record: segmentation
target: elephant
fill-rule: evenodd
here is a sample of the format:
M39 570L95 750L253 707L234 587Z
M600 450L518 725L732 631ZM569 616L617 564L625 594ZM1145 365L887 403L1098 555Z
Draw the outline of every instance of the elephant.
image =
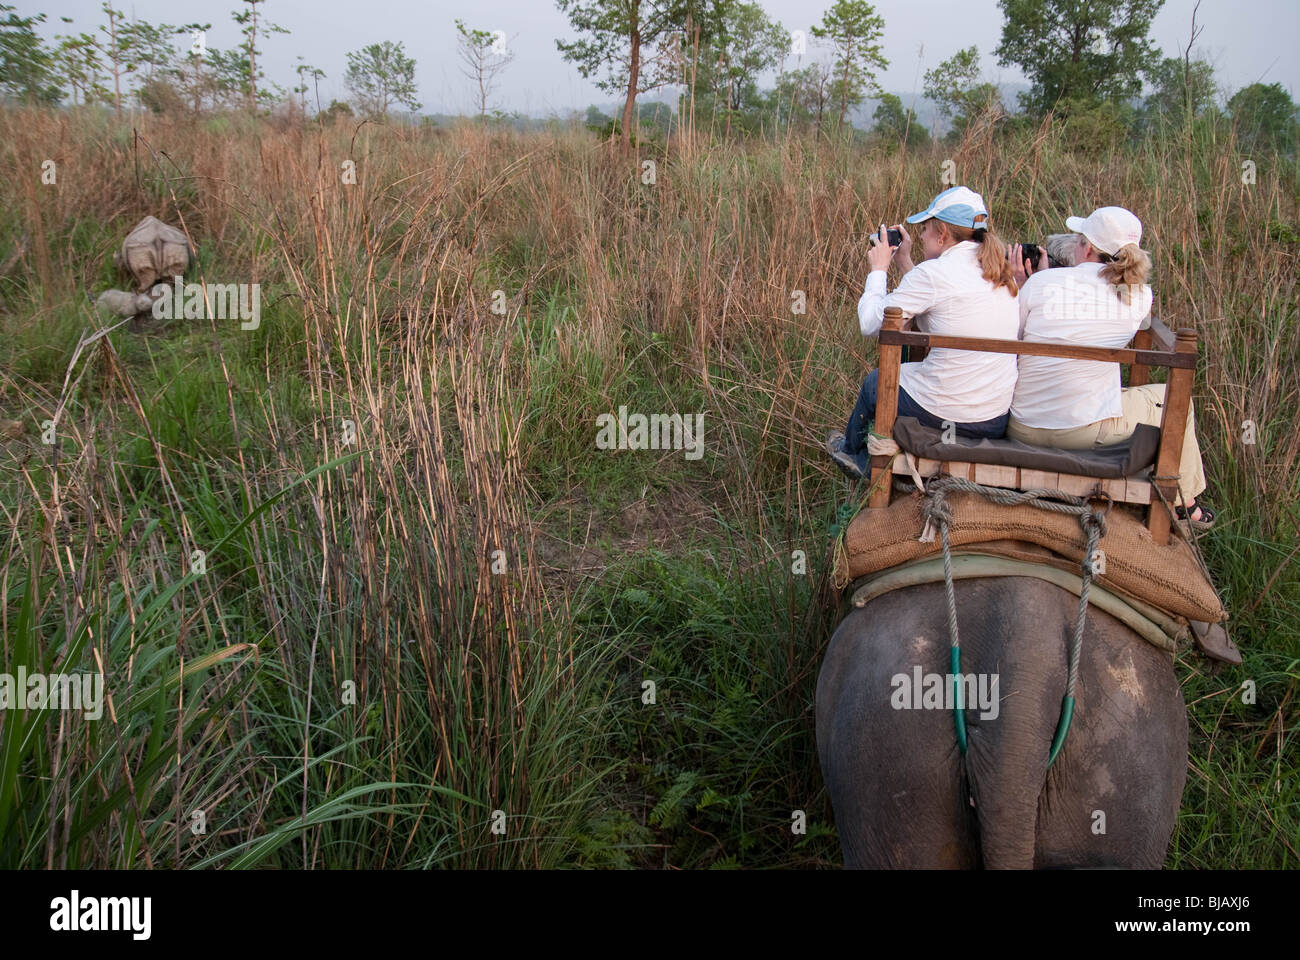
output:
M917 584L881 595L843 617L829 643L817 681L815 715L819 759L848 868L1160 868L1166 856L1186 779L1188 727L1182 693L1168 653L1157 649L1111 615L1089 606L1078 667L1073 720L1063 747L1049 769L1048 760L1065 692L1078 597L1061 586L1029 575L964 579L955 584L962 673L994 677L983 687L966 684L967 753L960 751L952 710L937 707L937 697L911 695L922 673L948 675L952 669L944 583ZM996 693L985 705L975 701L980 692Z

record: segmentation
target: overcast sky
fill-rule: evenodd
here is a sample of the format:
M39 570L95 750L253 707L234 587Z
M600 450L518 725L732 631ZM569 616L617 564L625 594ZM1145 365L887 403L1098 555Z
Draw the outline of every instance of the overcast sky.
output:
M473 28L504 32L515 59L506 69L488 106L537 116L611 100L560 56L554 39L574 37L566 17L548 0L268 0L261 6L267 18L292 31L287 35L272 35L260 44L268 78L288 88L297 81L292 71L299 55L328 74L319 86L323 104L346 95L342 82L347 52L383 40L401 41L414 60L424 113L470 112L474 101L469 81L457 69L455 18ZM985 78L1006 84L1025 81L1017 69L998 66L992 52L1000 36L1002 16L995 0L879 0L875 6L885 21L883 48L891 66L878 78L883 89L902 92L920 90L920 74L967 45L979 46ZM1234 90L1257 81L1282 83L1295 100L1300 80L1300 60L1293 52L1300 33L1300 0L1202 0L1196 22L1205 28L1196 46L1217 68L1220 84ZM117 8L151 22L211 22L206 45L224 50L240 38L229 12L244 5L231 0L113 0ZM98 0L12 0L20 14L47 13L44 34L91 30L102 21ZM1153 25L1153 40L1169 55L1180 54L1189 37L1194 0L1166 0ZM764 0L763 9L788 30L809 29L832 4L832 0ZM63 15L74 18L71 28L59 20Z

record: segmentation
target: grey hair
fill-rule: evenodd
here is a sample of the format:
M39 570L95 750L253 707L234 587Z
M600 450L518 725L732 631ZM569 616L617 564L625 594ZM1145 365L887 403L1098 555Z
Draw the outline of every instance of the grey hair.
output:
M1079 235L1075 233L1061 233L1047 236L1044 242L1043 246L1049 256L1064 266L1075 266L1077 239Z

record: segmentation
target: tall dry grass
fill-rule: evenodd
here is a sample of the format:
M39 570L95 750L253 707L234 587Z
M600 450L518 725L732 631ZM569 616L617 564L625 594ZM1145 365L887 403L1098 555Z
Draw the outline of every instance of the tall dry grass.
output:
M867 270L863 237L938 193L946 166L986 197L1003 237L1033 239L1099 204L1120 203L1140 214L1156 264L1157 311L1202 337L1196 409L1215 502L1229 517L1209 556L1241 620L1238 642L1278 652L1263 671L1277 715L1243 719L1241 757L1293 716L1296 578L1285 552L1295 535L1298 466L1295 165L1260 157L1258 183L1243 186L1233 131L1212 126L1085 156L1052 125L915 152L789 139L624 153L578 129L526 135L468 124L452 129L274 125L236 116L137 119L135 130L96 112L0 112L0 157L23 175L0 184L0 296L10 347L0 402L26 429L5 463L5 664L103 665L115 703L132 707L107 724L68 716L6 717L0 756L0 859L11 865L530 865L607 861L636 831L602 821L606 806L636 806L609 779L631 761L608 745L657 648L617 643L640 628L612 621L613 642L597 643L577 613L602 606L620 616L629 598L564 566L545 577L539 538L552 536L590 553L613 509L679 489L706 506L691 532L723 559L717 577L764 585L743 657L762 662L747 708L794 732L745 731L771 767L771 809L818 805L809 695L830 614L789 571L792 551L804 550L818 577L839 493L817 449L827 427L841 422L874 351L857 336L855 306ZM194 280L263 284L262 327L206 319L84 340L100 326L84 296L117 282L110 253L143 214L185 225L201 253ZM709 452L699 466L600 457L592 421L630 399L648 409L708 411ZM1252 794L1293 768L1273 741L1275 771L1202 769L1205 779L1256 806L1238 821L1267 841L1272 807ZM609 571L657 546L662 528L601 547ZM694 796L685 773L665 793L647 767L634 789L658 794L654 825L671 829L663 798ZM47 156L58 163L57 186L31 185ZM60 442L42 445L37 424L54 418ZM211 811L207 833L193 832L193 810ZM193 573L193 550L209 552L207 574ZM1240 442L1244 420L1258 425L1258 444ZM783 846L770 862L805 862ZM1212 682L1189 660L1189 684Z

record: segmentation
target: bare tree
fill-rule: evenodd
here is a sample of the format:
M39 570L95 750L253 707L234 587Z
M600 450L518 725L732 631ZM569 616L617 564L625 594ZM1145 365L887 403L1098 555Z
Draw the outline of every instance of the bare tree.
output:
M507 49L504 33L467 28L462 20L456 18L455 25L460 35L458 39L458 53L462 64L461 71L476 85L480 116L485 116L487 100L502 70L514 60L514 54Z

